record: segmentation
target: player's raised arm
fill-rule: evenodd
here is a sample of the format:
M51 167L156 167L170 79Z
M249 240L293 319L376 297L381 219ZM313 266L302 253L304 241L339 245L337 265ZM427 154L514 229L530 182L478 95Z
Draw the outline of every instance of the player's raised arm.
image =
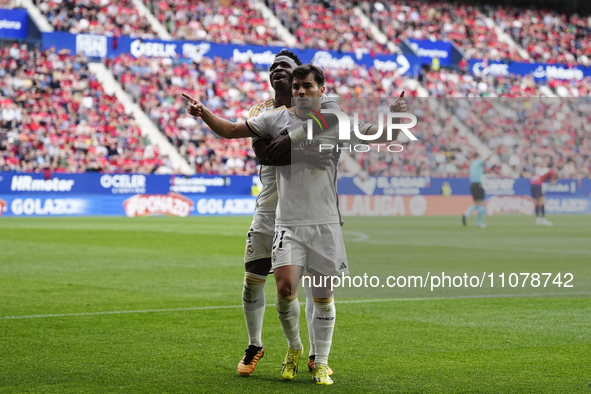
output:
M198 100L186 93L182 93L182 95L188 102L187 109L187 113L193 116L202 118L205 123L217 134L222 137L229 139L244 138L253 137L255 134L250 130L246 124L242 122L236 123L231 122L225 119L223 119L214 114L209 110Z

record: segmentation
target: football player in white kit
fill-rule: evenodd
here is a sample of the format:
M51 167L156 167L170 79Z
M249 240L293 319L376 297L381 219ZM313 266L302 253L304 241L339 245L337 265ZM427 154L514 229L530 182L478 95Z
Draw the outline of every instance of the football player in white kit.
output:
M245 252L245 273L242 292L243 308L249 339L249 345L238 365L237 370L240 375L247 376L253 373L259 360L263 357L265 350L261 339L263 321L266 304L264 293L266 278L271 270L271 257L277 202L276 176L275 167L265 160L265 150L271 140L259 137L252 137L252 146L261 163L260 178L263 188L257 199L253 219L247 236ZM292 99L290 81L290 76L293 69L302 64L298 56L288 50L284 49L276 55L269 71L270 82L275 92L275 97L253 106L249 111L248 119L256 117L266 112L282 106L290 107ZM315 352L312 325L313 304L311 288L306 286L306 316L309 328L310 346L308 365L311 371L314 367ZM318 166L329 166L332 155L327 151L322 152L310 149L302 152L307 162L313 162ZM323 95L321 108L330 109L339 109L339 104ZM282 157L282 161L273 165L291 164L292 158L288 155ZM184 95L188 100L192 102L190 96ZM328 367L328 371L331 376L333 371Z
M325 283L324 286L313 287L314 304L312 329L314 334L315 358L313 377L317 384L329 385L334 383L328 374L327 365L336 315L332 291L330 287L330 276L348 274L348 265L340 226L341 222L336 187L336 160L325 170L320 170L306 161L294 162L288 166L276 166L278 199L272 264L277 284L276 308L289 348L280 372L284 379L291 380L297 375L298 363L302 353L302 346L299 334L299 319L300 309L297 297L297 289L301 275L306 270L315 278L313 283ZM320 68L311 64L294 68L292 75L292 93L296 101L296 108L281 107L249 120L245 124L233 123L215 116L196 100L190 102L190 113L195 116L201 116L214 132L226 138L241 138L251 136L267 139L274 139L289 130L288 136L292 143L296 143L293 153L304 149L313 142L335 146L339 144L337 127L328 126L320 130L314 125L314 141L306 141L306 133L301 123L311 117L309 111L319 112L321 108L320 99L325 93L324 74ZM393 112L406 112L406 105L401 96L389 109ZM375 134L379 128L359 122L358 129L364 134ZM385 132L380 138L371 142L386 142ZM393 139L397 138L398 132L393 132Z

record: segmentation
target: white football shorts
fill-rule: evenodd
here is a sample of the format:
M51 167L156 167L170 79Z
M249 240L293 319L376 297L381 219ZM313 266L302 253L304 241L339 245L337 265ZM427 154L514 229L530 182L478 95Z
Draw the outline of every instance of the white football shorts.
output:
M248 232L247 236L244 261L246 263L260 259L267 258L271 258L275 221L275 212L257 212L255 211L249 232Z
M303 267L305 272L311 272L315 271L328 276L338 276L349 273L347 257L340 224L320 224L322 225L275 226L272 254L272 269L285 266L296 265Z

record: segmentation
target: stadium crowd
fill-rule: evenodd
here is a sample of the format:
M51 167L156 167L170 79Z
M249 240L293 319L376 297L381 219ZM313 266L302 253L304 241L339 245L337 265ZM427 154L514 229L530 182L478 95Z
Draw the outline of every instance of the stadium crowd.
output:
M539 86L531 75L522 77L513 75L508 76L484 77L476 77L464 71L459 71L443 69L435 71L432 70L425 73L422 83L432 97L526 97L535 96L539 97L544 95L540 90Z
M591 104L588 100L531 97L529 98L513 98L509 100L497 100L474 98L470 99L448 100L448 105L454 106L454 112L464 124L492 149L497 149L503 162L508 164L519 176L528 178L534 175L536 167L542 165L546 157L550 157L560 177L586 179L591 175L591 114L590 116Z
M153 30L148 20L144 16L140 16L138 11L130 0L81 0L73 1L51 0L37 0L38 7L56 31L65 31L73 34L88 33L110 36L129 36L141 38L156 38L159 36Z
M385 1L372 3L365 2L360 6L370 18L387 36L391 40L399 46L403 38L423 40L443 40L455 43L463 51L465 58L475 58L480 59L485 57L491 60L502 60L506 59L521 60L517 50L500 41L493 27L487 24L484 16L477 7L471 5L439 1L431 2L412 0L406 1L402 4L393 0L383 0Z
M376 54L390 52L386 46L378 43L373 37L368 28L362 26L361 18L354 13L354 2L346 0L323 1L309 0L266 0L267 5L282 23L298 40L300 47L315 48L334 51Z
M465 176L474 151L459 130L427 100L414 99L422 85L430 97L447 99L443 105L492 149L498 149L502 158L518 175L529 176L545 154L551 156L561 176L589 177L589 144L584 114L585 100L568 106L580 116L575 121L559 120L560 126L547 127L536 133L531 125L551 107L518 98L552 95L563 97L590 97L591 77L573 81L548 79L543 90L532 76L474 76L467 72L466 58L458 70L424 69L418 81L389 72L358 65L349 70L325 68L328 95L344 97L397 97L403 89L420 122L416 129L419 140L401 154L357 153L351 155L361 169L372 175L438 176ZM96 171L148 173L171 166L143 137L135 121L124 113L116 98L105 95L100 85L88 71L85 58L63 52L31 50L17 45L1 49L0 90L0 169L34 171L45 168L71 172ZM411 0L402 5L394 1L369 2L298 0L265 0L266 4L297 38L300 47L373 54L388 52L387 47L377 43L354 10L356 4L397 45L405 38L450 40L469 58L525 61L514 48L499 40L491 19L527 51L531 61L590 65L591 45L587 39L591 17L544 10L491 6L477 7L465 4ZM237 122L246 119L249 107L272 97L267 71L254 65L204 56L198 63L182 58L170 59L124 56L106 61L116 78L198 173L217 174L256 174L258 165L247 139L230 141L218 138L198 119L188 116L180 93L185 91L195 96L216 113ZM269 28L260 11L247 0L165 2L144 0L148 7L176 38L240 44L283 45L275 29ZM39 7L56 30L149 38L157 36L145 17L141 17L131 0L84 0L78 1L36 0ZM511 98L507 108L501 108L496 97ZM15 6L14 0L0 0L1 9Z
M278 36L276 30L267 25L260 11L250 6L250 0L206 1L183 0L171 2L152 0L144 0L151 11L176 39L201 40L222 43L268 45L285 45Z
M371 176L396 176L449 177L467 177L470 161L477 152L470 144L466 136L461 134L457 127L453 125L449 118L445 118L440 115L437 100L426 98L408 98L407 102L410 109L417 118L418 124L411 130L418 140L407 145L408 139L403 137L398 140L405 147L402 152L394 154L386 152L384 146L379 152L374 144L368 153L356 152L352 156L357 163L359 168L353 168L343 159L340 164L340 175L354 175L360 170ZM498 172L499 168L493 170Z
M123 108L116 98L105 94L102 87L88 70L87 59L80 55L72 56L64 51L28 49L26 45L15 45L0 50L0 102L2 106L0 117L0 169L7 171L37 172L47 170L58 172L76 173L89 171L151 173L167 163L167 159L160 158L156 149L143 137L134 119L125 114Z
M497 25L501 27L506 33L511 35L514 41L527 51L532 61L536 62L591 65L591 44L588 39L591 28L591 15L582 16L577 14L566 14L544 9L505 7L496 7L491 13Z
M574 80L570 81L566 80L552 79L548 81L548 86L560 97L591 97L591 77L586 77L581 80Z
M270 98L268 81L260 77L252 64L238 64L219 59L203 58L199 65L185 59L135 58L128 55L121 55L110 63L111 70L127 92L131 94L141 107L160 129L169 140L199 173L220 174L256 174L256 163L248 140L227 141L216 136L201 121L186 114L186 106L180 94L185 91L201 99L216 114L235 120L246 119L248 110L252 105Z

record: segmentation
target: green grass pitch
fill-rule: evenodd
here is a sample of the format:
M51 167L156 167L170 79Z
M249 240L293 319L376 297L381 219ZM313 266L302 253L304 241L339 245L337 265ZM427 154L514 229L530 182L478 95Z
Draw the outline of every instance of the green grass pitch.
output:
M337 290L337 319L330 364L335 371L333 387L315 387L302 358L298 377L292 382L283 381L278 372L287 347L274 308L274 279L269 276L263 338L267 351L252 377L242 378L236 374L236 366L248 344L241 303L245 233L251 217L179 218L0 218L0 393L87 393L314 392L487 393L591 393L591 233L590 216L553 216L554 228L535 227L533 217L517 216L486 217L489 228L462 227L458 217L347 218L344 230L352 275L410 275L474 273L573 272L573 288L517 286L437 289L366 288ZM302 307L301 334L307 356L307 330Z

